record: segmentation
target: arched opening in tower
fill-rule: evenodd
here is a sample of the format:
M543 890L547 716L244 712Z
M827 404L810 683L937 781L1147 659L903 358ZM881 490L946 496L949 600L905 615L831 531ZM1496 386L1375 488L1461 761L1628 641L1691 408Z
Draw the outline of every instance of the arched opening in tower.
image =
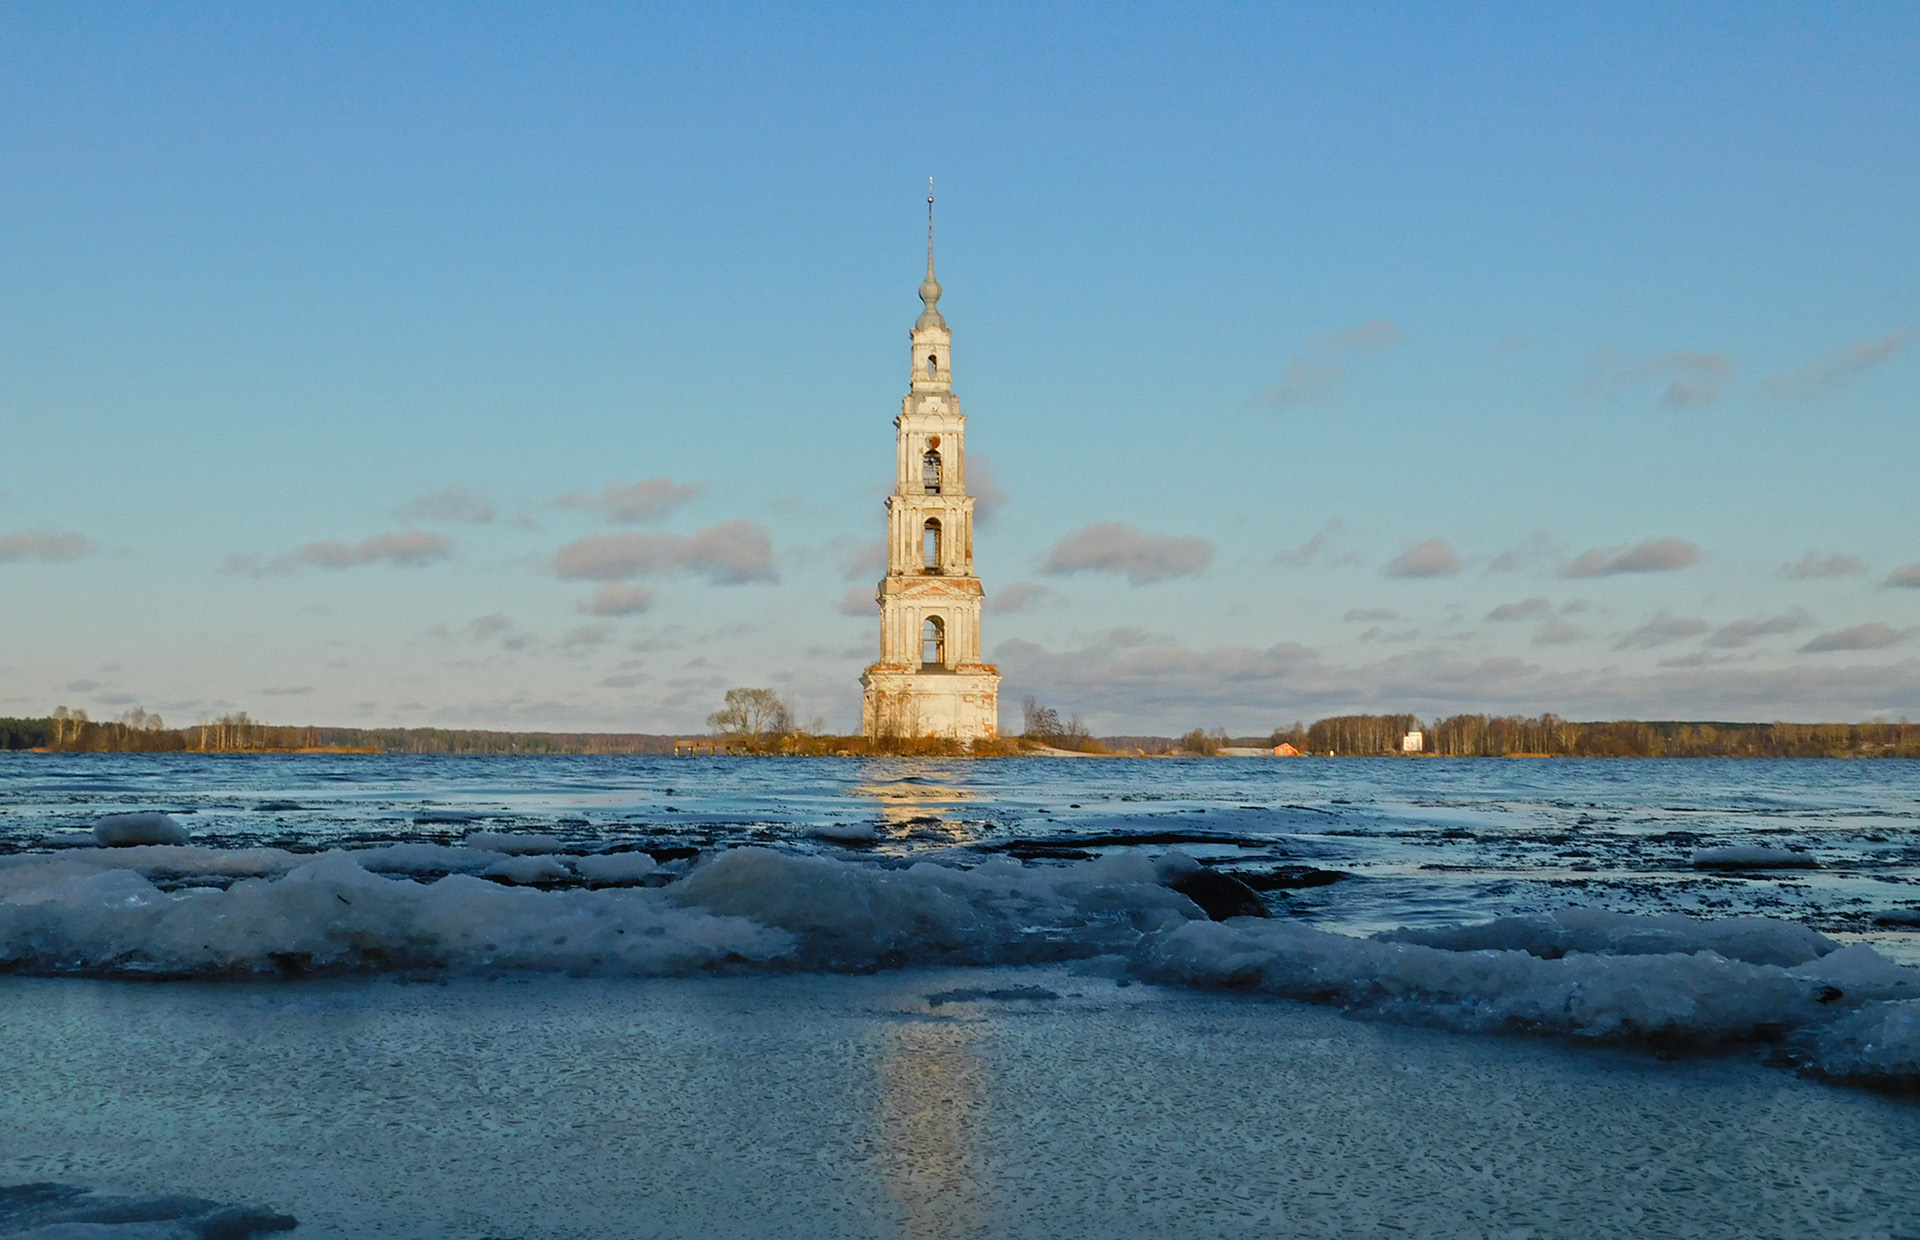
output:
M928 519L925 524L923 532L923 571L930 573L939 573L941 568L941 525L937 519Z
M931 616L926 618L923 625L923 665L936 667L945 665L945 642L944 621L939 617Z
M937 450L928 450L923 457L923 490L929 494L941 494L941 456Z

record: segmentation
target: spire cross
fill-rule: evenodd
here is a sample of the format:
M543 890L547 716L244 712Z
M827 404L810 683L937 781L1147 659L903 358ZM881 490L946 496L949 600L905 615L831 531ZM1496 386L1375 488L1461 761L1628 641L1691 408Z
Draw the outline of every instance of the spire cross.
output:
M928 270L930 278L933 270L933 225L934 189L934 179L931 175L929 179L928 208Z

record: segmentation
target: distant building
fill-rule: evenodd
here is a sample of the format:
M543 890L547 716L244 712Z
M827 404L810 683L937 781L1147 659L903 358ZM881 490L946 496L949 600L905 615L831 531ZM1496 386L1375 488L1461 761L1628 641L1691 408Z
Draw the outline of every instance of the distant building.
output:
M897 481L888 500L888 569L876 593L881 613L881 658L863 673L863 733L868 736L939 736L966 739L995 737L998 731L998 668L980 661L983 587L974 572L971 533L975 501L965 492L964 419L951 385L950 331L937 306L942 290L935 277L930 193L927 270L919 294L925 306L911 330L911 386L897 419Z
M1415 730L1406 732L1401 740L1400 749L1403 754L1414 754L1423 752L1424 746L1424 736L1421 731Z
M1284 742L1274 748L1273 752L1275 756L1300 756L1301 751L1289 743Z

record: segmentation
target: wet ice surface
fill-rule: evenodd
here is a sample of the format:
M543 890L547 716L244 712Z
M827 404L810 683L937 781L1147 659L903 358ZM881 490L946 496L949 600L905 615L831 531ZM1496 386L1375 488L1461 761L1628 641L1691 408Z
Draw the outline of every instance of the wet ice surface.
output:
M75 756L0 754L0 850L41 849L54 836L86 831L107 812L169 810L199 844L313 849L403 841L453 843L473 833L549 835L572 852L647 848L658 858L751 842L885 863L925 857L969 865L991 854L1045 862L1132 846L1177 847L1261 886L1276 910L1328 929L1363 933L1587 904L1623 911L1783 916L1920 963L1920 764L1905 762L1323 760L1319 759L876 761L850 759ZM1728 848L1802 854L1818 868L1716 867L1695 858Z
M1883 1237L1920 1235L1920 1108L1865 1092L1826 1088L1738 1056L1664 1062L1645 1055L1359 1022L1291 1003L1177 991L1051 968L902 970L870 975L640 980L360 981L148 986L36 978L0 981L10 1087L0 1103L0 1181L57 1180L119 1193L270 1201L314 1237L1007 1236L1612 1236Z

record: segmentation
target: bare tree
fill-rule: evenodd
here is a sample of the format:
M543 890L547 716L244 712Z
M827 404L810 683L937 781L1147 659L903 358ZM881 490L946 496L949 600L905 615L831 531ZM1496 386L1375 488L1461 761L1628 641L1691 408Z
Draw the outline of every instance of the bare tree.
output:
M722 709L708 716L708 726L717 732L723 732L749 744L784 735L793 730L789 708L774 690L760 688L733 688L726 692Z

